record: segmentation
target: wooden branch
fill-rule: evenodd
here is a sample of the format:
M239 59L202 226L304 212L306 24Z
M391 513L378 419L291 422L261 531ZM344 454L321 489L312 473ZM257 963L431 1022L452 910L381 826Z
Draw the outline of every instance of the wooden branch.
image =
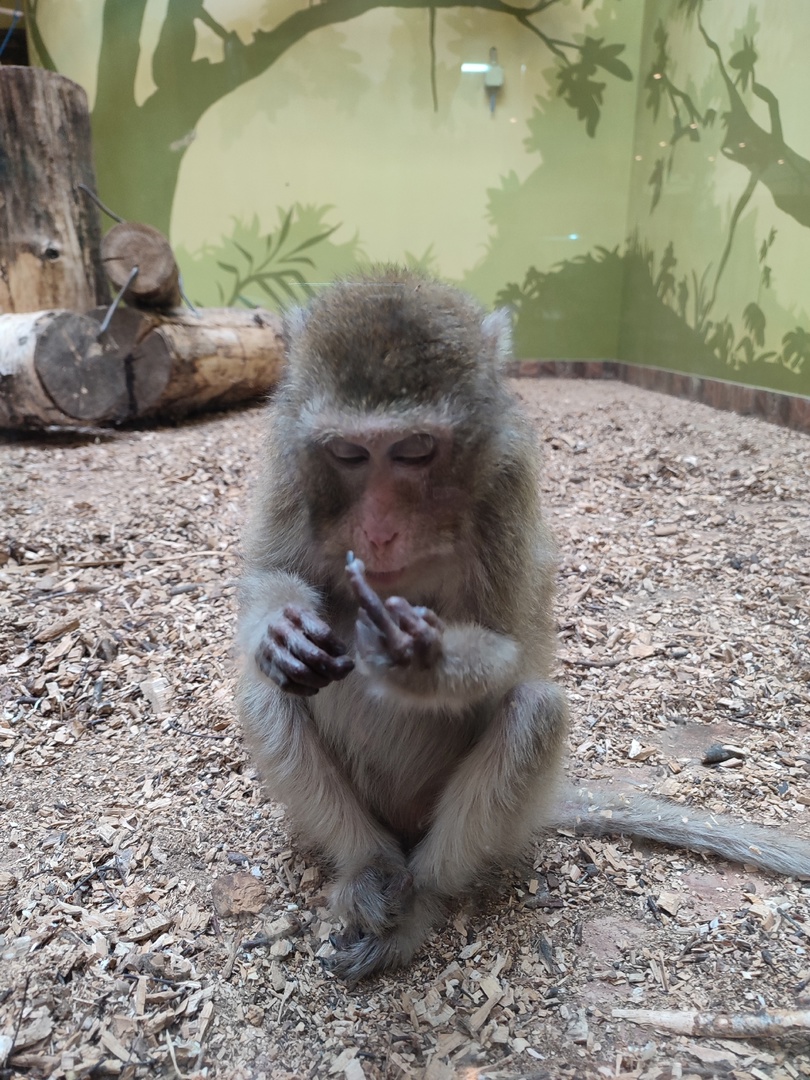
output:
M111 425L142 418L178 418L203 409L217 409L263 396L275 385L284 363L280 319L269 311L204 308L198 316L181 310L166 316L123 308L116 311L106 333L100 333L100 324L107 310L99 307L86 315L60 310L0 316L0 427L23 429L85 425Z
M622 1009L612 1009L613 1018L626 1020L644 1026L651 1026L664 1030L686 1035L719 1038L733 1038L774 1037L788 1030L810 1031L810 1010L771 1010L759 1013L730 1014L692 1010L676 1011L672 1010Z

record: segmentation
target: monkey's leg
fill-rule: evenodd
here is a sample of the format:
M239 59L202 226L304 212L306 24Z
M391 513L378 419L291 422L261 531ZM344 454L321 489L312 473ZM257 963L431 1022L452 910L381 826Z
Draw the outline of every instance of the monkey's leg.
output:
M553 798L567 725L567 707L564 693L552 682L539 681L518 685L508 693L497 708L484 735L458 767L442 795L430 831L414 852L410 862L416 888L435 892L441 896L453 896L467 889L487 867L514 858L526 845L542 823L544 811Z
M377 933L383 932L397 916L410 889L411 878L406 868L404 853L395 838L366 811L334 757L325 751L306 701L283 693L263 680L245 674L238 689L242 721L269 794L287 806L292 821L315 847L322 851L338 871L332 898L334 908L350 926Z
M462 892L475 883L490 865L510 860L525 847L542 822L544 807L553 799L567 723L567 708L563 692L549 681L520 684L506 696L494 714L488 730L456 770L440 800L430 831L413 853L409 866L414 878L414 889L399 921L389 932L342 941L330 965L332 970L351 984L373 972L403 965L413 957L442 912L445 900Z

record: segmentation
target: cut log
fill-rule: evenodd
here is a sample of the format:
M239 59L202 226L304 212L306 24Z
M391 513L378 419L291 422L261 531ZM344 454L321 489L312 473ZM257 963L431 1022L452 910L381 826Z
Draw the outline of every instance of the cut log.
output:
M217 409L264 396L277 384L284 362L284 345L279 316L262 309L247 311L229 308L215 309L200 309L199 316L184 310L159 320L138 349L165 346L171 359L169 378L158 396L150 404L142 403L137 415L178 418L204 409Z
M148 225L131 222L122 222L111 229L102 240L102 262L117 292L127 284L132 270L137 267L138 273L122 296L129 303L147 308L168 309L180 306L182 301L179 285L179 270L168 240L160 231Z
M182 311L163 316L122 308L116 311L108 329L101 335L99 326L107 310L101 308L84 315L63 311L0 315L0 427L19 429L113 425L144 418L176 419L203 409L217 409L263 396L276 384L284 362L280 319L270 312L204 308L198 316Z
M65 77L43 69L5 66L0 67L0 113L3 131L0 140L0 312L38 312L52 308L68 308L82 311L109 300L109 288L100 257L100 226L97 208L77 186L83 184L95 190L88 108L84 89Z
M52 425L98 424L126 416L130 410L130 391L126 359L136 329L131 320L142 321L137 313L124 309L118 313L122 318L115 333L100 334L98 319L68 311L54 311L0 315L0 426L11 428L39 428Z

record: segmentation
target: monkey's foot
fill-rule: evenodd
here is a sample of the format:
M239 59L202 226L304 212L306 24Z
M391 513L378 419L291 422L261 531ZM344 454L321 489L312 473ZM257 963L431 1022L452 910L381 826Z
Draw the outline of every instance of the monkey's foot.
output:
M331 935L330 940L336 950L335 955L324 961L324 967L346 983L351 988L362 979L372 974L400 966L408 962L418 946L418 941L409 946L409 940L394 932L382 937L370 934L366 935L356 927L349 927L343 935Z
M408 908L412 897L413 879L404 862L404 858L382 856L367 865L359 872L339 880L334 886L332 896L332 906L348 925L371 934L381 934L401 920Z
M345 981L350 987L367 976L407 964L422 945L431 929L443 911L443 903L437 895L429 891L411 891L411 902L408 910L391 930L381 934L368 934L355 925L349 925L343 935L334 935L329 939L336 950L335 956L324 962L326 969Z

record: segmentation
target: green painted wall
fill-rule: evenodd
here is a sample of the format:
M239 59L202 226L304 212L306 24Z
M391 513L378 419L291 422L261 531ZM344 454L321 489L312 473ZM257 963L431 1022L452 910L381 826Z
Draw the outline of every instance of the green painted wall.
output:
M517 348L524 357L619 358L810 395L810 286L804 271L810 249L810 129L801 120L810 85L801 43L810 31L810 4L800 0L552 0L531 17L520 13L534 6L459 1L419 5L412 0L125 0L28 0L30 43L38 59L83 83L91 100L100 193L122 216L153 223L171 235L191 298L202 304L255 303L282 306L361 262L391 260L421 265L474 291L486 304L509 303L515 311ZM506 79L491 111L482 73L462 73L462 62L486 62L494 45Z

